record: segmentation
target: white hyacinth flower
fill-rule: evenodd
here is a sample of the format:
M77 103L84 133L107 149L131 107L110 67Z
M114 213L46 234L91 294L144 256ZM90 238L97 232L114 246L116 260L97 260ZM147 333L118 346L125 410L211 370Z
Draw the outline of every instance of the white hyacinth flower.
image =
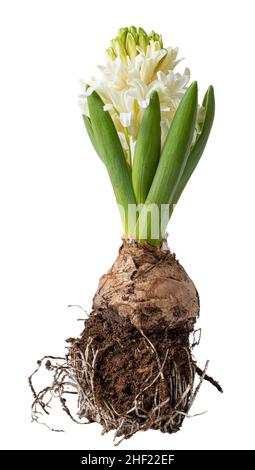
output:
M89 117L87 98L94 90L99 94L105 104L104 110L110 112L128 161L131 162L135 145L143 114L149 103L152 92L157 91L159 96L161 111L161 117L162 147L165 140L173 118L190 79L190 71L186 68L182 74L174 71L175 67L180 62L177 60L178 48L164 48L161 37L153 32L149 36L139 27L138 33L135 27L121 29L118 36L112 42L112 47L106 51L107 55L106 64L98 67L101 73L101 78L91 78L86 84L82 81L83 92L79 97L79 103L82 113ZM198 123L197 128L198 134L200 127Z

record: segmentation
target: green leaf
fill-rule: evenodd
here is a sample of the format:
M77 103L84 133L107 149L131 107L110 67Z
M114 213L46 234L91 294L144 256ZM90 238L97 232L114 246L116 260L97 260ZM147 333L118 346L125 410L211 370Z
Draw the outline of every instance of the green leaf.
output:
M115 195L117 203L121 206L121 216L124 229L126 234L128 234L128 204L136 204L131 178L124 154L117 132L111 117L108 111L104 111L104 103L97 93L94 91L88 98L88 104L92 128L97 148L107 169Z
M138 204L145 202L148 193L157 168L160 155L161 138L160 117L160 104L157 92L154 92L151 97L149 105L144 112L136 143L134 157L132 173L132 178L133 186L136 198Z
M177 188L175 192L173 200L173 204L177 203L184 189L196 167L202 155L209 137L211 129L213 124L215 112L215 105L214 90L212 86L210 86L207 91L203 100L202 106L205 108L205 116L201 133L198 137L193 147L192 148L189 156L183 173Z
M194 133L197 111L197 83L193 82L183 97L176 112L170 128L168 134L150 190L145 203L145 207L142 210L139 219L144 220L144 216L143 212L147 210L146 206L150 206L156 204L161 211L161 204L172 204L174 195L187 161ZM146 239L151 236L145 225L141 227L138 220L137 230L139 239ZM160 243L161 238L154 243ZM149 227L150 230L156 227ZM149 224L154 223L150 221Z
M82 115L83 119L88 135L93 146L96 152L102 161L103 161L102 157L100 155L95 138L94 133L91 122L90 118L85 115Z

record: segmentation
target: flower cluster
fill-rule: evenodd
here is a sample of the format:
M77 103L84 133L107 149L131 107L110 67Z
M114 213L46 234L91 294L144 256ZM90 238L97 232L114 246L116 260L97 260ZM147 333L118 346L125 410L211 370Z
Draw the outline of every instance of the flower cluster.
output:
M83 114L89 116L87 98L95 89L105 103L104 109L110 113L119 135L121 143L125 152L132 156L144 110L148 106L152 92L157 91L159 96L161 111L162 146L165 141L171 122L182 97L186 91L190 76L190 71L186 68L182 74L174 71L175 67L180 62L177 60L178 48L164 47L161 36L154 32L147 35L142 28L121 28L116 38L112 40L111 47L106 50L106 65L98 67L101 73L101 78L93 78L86 83L82 83L83 93L79 98L79 103Z

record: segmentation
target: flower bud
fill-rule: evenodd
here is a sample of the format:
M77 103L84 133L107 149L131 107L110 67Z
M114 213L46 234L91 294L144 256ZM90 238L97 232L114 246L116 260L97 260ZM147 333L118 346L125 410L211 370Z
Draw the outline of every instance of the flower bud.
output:
M107 49L106 50L106 54L109 59L112 60L112 61L116 59L116 55L112 47L111 47Z
M127 53L133 62L137 54L136 43L136 42L133 35L129 32L128 32L126 40L126 47Z
M141 32L139 32L139 37L138 41L139 45L142 49L144 53L146 53L147 47L148 43L149 45L149 40L147 35ZM139 29L141 29L140 27Z
M120 56L121 60L125 63L127 62L127 55L126 51L125 46L122 41L117 38L111 41L112 47L116 56Z
M161 50L161 47L159 41L156 41L151 43L153 47L154 52L155 51L157 51Z
M153 42L155 34L154 30L152 30L149 35L149 37Z
M141 26L140 28L139 26L138 31L139 36L141 34L145 36L146 38L147 36L147 35L145 31Z
M124 48L125 48L126 37L128 32L128 28L121 28L118 33L117 38Z
M136 43L138 42L138 37L137 28L135 26L131 26L129 29L129 31L132 35Z
M117 36L121 35L124 31L127 35L128 29L127 27L123 27L125 28L120 28L118 31Z

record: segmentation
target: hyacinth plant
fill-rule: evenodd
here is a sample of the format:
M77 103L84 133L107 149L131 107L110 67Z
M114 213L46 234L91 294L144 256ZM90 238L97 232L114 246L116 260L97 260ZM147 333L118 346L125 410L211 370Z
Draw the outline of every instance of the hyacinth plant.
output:
M173 71L179 62L177 58L178 48L164 48L162 37L153 31L148 36L141 27L137 30L134 26L130 28L122 28L111 42L111 47L106 50L107 58L105 66L100 66L101 78L93 78L87 83L83 83L83 93L79 99L85 125L93 146L107 169L120 210L125 235L140 240L146 240L152 243L160 244L164 238L166 226L181 195L202 154L209 136L214 116L214 94L212 85L208 88L201 107L197 102L197 83L193 82L189 87L190 71L186 68L182 74Z
M47 411L46 397L49 390L58 393L63 409L70 415L64 395L71 387L78 396L78 417L99 423L104 431L115 430L115 437L128 438L140 430L155 429L169 433L178 431L189 412L203 379L207 379L221 392L219 384L206 374L206 367L201 371L192 355L193 344L189 340L199 313L199 297L195 285L167 246L165 232L170 217L205 148L214 119L214 92L210 85L200 107L198 103L196 81L189 85L190 72L186 68L182 74L176 71L178 49L164 47L162 37L154 32L148 34L142 29L133 27L120 29L107 51L106 65L100 67L101 79L93 78L83 84L83 92L79 99L85 126L93 147L107 169L120 211L124 233L119 253L111 269L101 277L93 300L92 311L87 319L80 338L68 340L71 344L62 364L53 365L51 357L47 359L46 367L54 372L52 387L47 387L36 395L34 391L33 418L38 421L38 406ZM197 375L201 377L199 383L195 385Z

